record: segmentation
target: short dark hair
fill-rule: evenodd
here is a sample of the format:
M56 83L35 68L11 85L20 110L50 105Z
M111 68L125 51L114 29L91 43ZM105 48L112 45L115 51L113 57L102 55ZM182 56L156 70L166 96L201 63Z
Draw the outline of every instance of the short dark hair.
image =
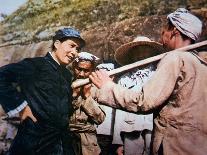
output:
M56 46L55 48L54 43L58 40L53 40L52 45L51 44L52 51L55 51L56 50ZM59 39L59 40L61 43L69 39L70 38L61 38L63 39Z

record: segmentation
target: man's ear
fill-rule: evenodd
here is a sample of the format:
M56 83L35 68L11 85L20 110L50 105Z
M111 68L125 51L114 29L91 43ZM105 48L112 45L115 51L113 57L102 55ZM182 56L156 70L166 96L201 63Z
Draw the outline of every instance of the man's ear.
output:
M55 48L57 49L60 45L61 42L58 40L57 39L54 43Z
M172 31L171 32L171 38L170 36L171 40L174 36L180 35L180 32L174 27Z

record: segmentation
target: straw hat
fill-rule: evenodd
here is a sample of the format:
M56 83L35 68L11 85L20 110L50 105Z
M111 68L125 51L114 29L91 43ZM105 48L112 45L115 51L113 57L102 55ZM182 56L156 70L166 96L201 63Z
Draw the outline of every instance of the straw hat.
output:
M158 43L159 42L152 41L148 38L143 36L138 36L131 42L125 44L121 46L116 50L115 55L115 59L119 64L124 65L126 65L135 62L134 59L132 59L133 52L139 53L139 56L136 56L137 61L160 54L165 52L167 51L163 48L162 44ZM143 57L144 53L146 50L151 54L146 57Z

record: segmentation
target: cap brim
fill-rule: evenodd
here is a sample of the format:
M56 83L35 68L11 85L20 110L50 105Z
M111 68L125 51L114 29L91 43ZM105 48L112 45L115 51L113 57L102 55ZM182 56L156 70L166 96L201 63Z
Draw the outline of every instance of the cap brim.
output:
M151 53L150 57L166 52L166 51L162 45L162 44L152 41L139 41L137 42L130 42L121 46L116 50L115 55L115 59L118 63L122 65L126 65L132 63L133 63L132 60L129 59L130 51L131 50L136 47L142 47L143 45L143 49L144 47L148 47L149 50L150 48L150 53ZM144 50L143 51L140 50L138 51L135 52L144 52ZM141 58L137 58L137 61L141 60Z

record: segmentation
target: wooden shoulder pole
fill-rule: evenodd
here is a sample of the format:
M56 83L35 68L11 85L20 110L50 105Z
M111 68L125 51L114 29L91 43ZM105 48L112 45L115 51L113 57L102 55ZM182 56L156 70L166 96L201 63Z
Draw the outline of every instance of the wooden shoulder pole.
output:
M110 75L114 75L131 69L141 66L154 62L155 62L163 58L168 52L166 53L165 53L155 56L139 61L135 62L136 63L129 64L116 69L112 70L107 73ZM186 51L193 50L200 47L207 45L207 40L205 41L204 41L194 44L187 46L174 50L173 50L169 52L179 51ZM81 80L80 80L76 82L73 82L72 84L72 88L76 88L84 85L90 83L90 82L89 78Z

